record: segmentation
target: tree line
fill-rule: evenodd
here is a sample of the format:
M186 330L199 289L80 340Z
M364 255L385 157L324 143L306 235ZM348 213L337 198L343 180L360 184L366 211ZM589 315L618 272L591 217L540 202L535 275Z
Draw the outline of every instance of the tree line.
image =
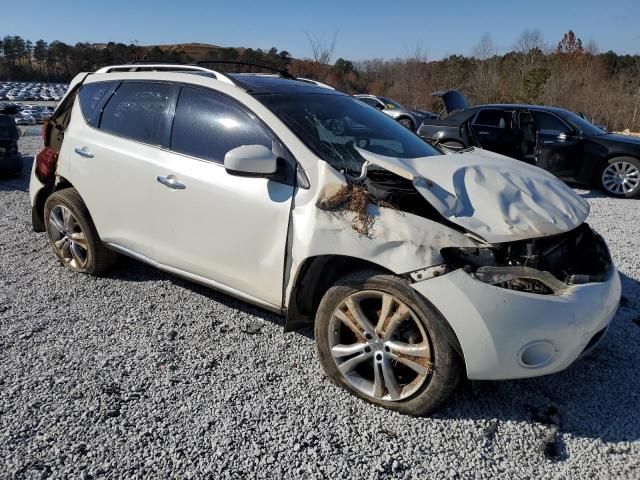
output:
M522 103L554 105L583 113L595 123L604 124L614 130L629 129L640 132L640 55L620 55L611 51L601 53L593 41L585 43L570 30L556 43L549 45L538 30L525 30L507 53L499 53L489 33L484 35L469 55L451 55L441 60L430 61L421 45L403 58L354 61L341 58L332 63L331 59L337 42L337 33L329 40L307 34L313 59L293 59L287 51L240 48L213 48L146 47L135 44L109 43L100 45L81 43L72 46L58 41L48 43L42 40L33 42L14 36L6 36L0 40L0 80L68 81L79 71L92 71L105 65L120 64L138 60L188 63L198 60L242 61L289 69L294 74L308 76L330 84L347 93L370 93L392 97L407 106L438 112L443 106L429 94L437 90L455 89L463 92L472 104L489 103Z

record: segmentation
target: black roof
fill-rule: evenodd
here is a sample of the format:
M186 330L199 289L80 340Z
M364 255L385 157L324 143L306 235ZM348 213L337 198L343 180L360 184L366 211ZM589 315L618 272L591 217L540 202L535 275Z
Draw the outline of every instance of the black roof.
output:
M293 79L270 75L261 75L241 73L226 73L230 77L240 85L248 88L252 94L289 93L333 94L334 95L346 95L338 91L318 86L310 82L298 79Z

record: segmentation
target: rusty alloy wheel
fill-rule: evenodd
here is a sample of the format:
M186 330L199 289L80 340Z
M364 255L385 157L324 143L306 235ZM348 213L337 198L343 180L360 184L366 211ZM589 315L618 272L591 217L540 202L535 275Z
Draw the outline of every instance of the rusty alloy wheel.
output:
M48 220L50 228L48 229L53 245L63 262L74 270L80 270L86 267L88 259L88 243L84 233L80 224L69 208L59 204L51 209Z
M330 321L328 332L328 341L332 357L338 369L350 385L361 393L374 399L394 402L404 400L416 393L432 373L432 356L431 341L423 324L408 306L389 293L373 290L363 290L355 293L344 299L334 311Z

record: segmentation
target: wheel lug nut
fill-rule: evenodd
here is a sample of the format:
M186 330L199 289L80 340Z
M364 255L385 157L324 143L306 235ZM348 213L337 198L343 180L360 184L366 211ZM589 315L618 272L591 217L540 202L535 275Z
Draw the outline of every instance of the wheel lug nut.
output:
M366 345L364 349L365 351L365 352L369 353L371 351L371 347L367 346Z
M390 352L390 348L387 346L384 347L384 348L386 352Z
M366 333L365 336L365 338L369 340L372 339L372 335L368 333Z
M377 361L381 361L383 357L381 353L377 353L375 358L376 358Z

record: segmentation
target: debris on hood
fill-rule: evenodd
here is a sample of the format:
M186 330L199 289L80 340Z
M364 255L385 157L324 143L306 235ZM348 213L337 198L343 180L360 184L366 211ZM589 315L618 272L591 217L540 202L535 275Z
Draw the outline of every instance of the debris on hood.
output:
M504 156L477 149L453 155L406 159L387 157L356 147L361 156L370 163L388 170L412 182L417 191L446 219L489 243L496 243L555 235L569 231L583 223L589 213L589 204L561 181L544 170Z
M335 193L330 197L321 201L318 206L324 210L345 213L348 211L356 213L352 220L352 227L360 236L369 237L372 235L372 228L375 222L375 218L368 206L371 204L383 207L394 208L391 204L378 199L369 192L363 185L350 183L343 186Z

